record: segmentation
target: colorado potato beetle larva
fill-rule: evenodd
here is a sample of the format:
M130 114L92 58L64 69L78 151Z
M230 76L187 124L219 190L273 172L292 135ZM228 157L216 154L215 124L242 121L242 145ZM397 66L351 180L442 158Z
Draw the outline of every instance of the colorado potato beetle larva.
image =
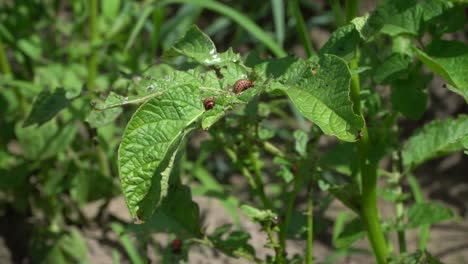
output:
M253 81L246 79L241 79L237 81L236 81L234 85L234 89L233 90L235 94L238 94L253 86L255 86L254 85Z
M215 103L214 99L212 98L207 98L205 99L204 99L203 103L205 110L210 110L214 107Z

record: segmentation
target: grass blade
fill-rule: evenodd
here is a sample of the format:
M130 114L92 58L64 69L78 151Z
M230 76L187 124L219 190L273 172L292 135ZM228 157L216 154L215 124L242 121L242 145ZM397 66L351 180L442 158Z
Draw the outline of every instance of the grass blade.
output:
M290 7L294 16L296 23L296 28L299 35L299 37L302 43L308 57L311 57L314 53L309 35L302 14L301 15L299 4L297 0L293 0L291 1L290 2Z
M285 19L284 8L284 4L283 0L271 0L273 15L275 27L275 31L277 42L282 48L284 46L283 45L285 37Z
M159 5L167 5L177 3L189 3L197 5L221 14L232 19L266 46L269 48L276 57L283 57L287 55L287 54L270 36L251 20L246 16L234 9L226 5L210 0L167 0L159 3Z

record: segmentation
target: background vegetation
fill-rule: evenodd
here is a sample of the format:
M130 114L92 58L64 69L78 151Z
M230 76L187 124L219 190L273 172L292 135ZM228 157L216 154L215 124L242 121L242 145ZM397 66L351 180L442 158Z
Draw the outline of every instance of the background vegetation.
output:
M468 134L467 101L468 95L468 58L466 13L467 3L463 1L281 1L231 1L187 0L148 1L46 0L5 0L0 3L0 207L0 262L63 263L161 263L194 262L201 254L201 262L334 263L353 260L401 263L438 263L439 256L448 263L464 263L467 257L466 238L456 245L462 249L451 254L429 254L445 238L431 235L431 226L447 220L458 220L457 233L466 234L466 182ZM139 105L160 107L164 96L185 102L192 100L199 107L176 117L180 120L200 114L200 128L189 136L181 138L176 150L139 150L144 155L160 155L165 164L154 167L168 181L158 183L162 202L138 207L144 201L132 192L151 181L135 182L125 174L125 159L136 149L124 147L142 145L158 131L167 132L167 137L191 130L190 122L178 130L151 126L139 137L128 136L138 117L146 122ZM244 78L254 80L255 85L238 96L231 92L235 81ZM323 92L324 85L342 95L327 108L310 109L310 105L328 102L332 95ZM216 107L209 111L203 108L202 99L207 97L215 97ZM344 117L327 120L322 113ZM379 198L379 212L375 211L377 194ZM122 194L127 198L128 210L124 204ZM446 204L429 201L428 196ZM312 96L305 102L304 92Z

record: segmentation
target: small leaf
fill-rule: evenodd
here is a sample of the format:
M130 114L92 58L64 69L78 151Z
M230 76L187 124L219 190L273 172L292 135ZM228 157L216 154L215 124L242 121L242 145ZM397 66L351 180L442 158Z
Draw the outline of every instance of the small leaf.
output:
M184 85L174 87L161 95L148 101L137 110L129 122L120 145L118 163L123 192L132 217L142 219L149 216L152 210L145 210L146 215L138 215L139 211L145 198L152 200L151 206L156 206L160 201L160 195L168 190L162 189L162 174L170 164L173 156L185 136L194 128L198 126L199 119L205 111L202 105L201 97L197 88L191 85Z
M300 130L296 130L293 135L295 139L295 149L296 151L300 156L305 157L307 153L307 144L309 139L307 134L304 131Z
M186 33L183 38L177 41L172 47L172 48L165 52L164 57L169 58L181 55L191 58L201 64L209 66L212 65L222 65L226 63L230 63L240 61L240 56L236 54L230 49L223 53L218 53L214 44L210 38L197 27L198 26L193 25Z
M420 226L429 225L435 224L440 222L452 219L454 216L453 212L448 208L436 203L416 203L409 208L407 212L407 219L406 228L415 228Z
M468 102L468 97L465 96L468 92L468 74L466 74L466 69L468 66L468 48L466 44L455 41L438 40L433 42L427 47L425 52L415 47L416 54L423 63L430 69L441 76L452 85L456 87L453 91L457 92L463 96Z
M52 93L49 89L44 89L37 97L34 102L31 110L28 117L24 123L24 127L29 126L33 124L37 124L40 126L51 119L63 109L67 107L73 100L68 99L66 96L67 91L62 88L57 88Z
M413 168L427 160L458 151L463 149L463 141L468 135L468 115L460 115L455 119L449 119L442 121L436 120L426 125L410 137L405 145L402 154L405 167L409 168Z
M241 208L244 214L249 217L252 221L262 223L272 221L275 219L276 215L270 210L262 210L252 207L248 205L242 205Z
M412 61L411 57L405 54L398 53L395 53L384 59L384 61L376 68L374 76L376 82L380 84L387 84L403 75L408 70L410 66Z
M251 237L248 233L241 231L234 231L230 232L231 225L227 224L219 227L214 230L212 234L208 236L210 240L214 245L218 249L228 256L237 257L241 254L243 255L248 254L245 256L252 260L255 256L255 251L253 247L247 242Z
M109 124L113 122L122 112L122 107L113 107L108 109L102 110L98 109L103 109L110 105L115 105L121 103L124 97L112 92L111 92L104 102L96 105L94 110L90 113L86 119L90 126L96 128L104 126Z
M365 237L366 233L363 223L361 222L359 218L355 218L347 223L342 223L342 226L336 227L335 228L333 236L333 245L338 248L346 248L352 245L356 241Z

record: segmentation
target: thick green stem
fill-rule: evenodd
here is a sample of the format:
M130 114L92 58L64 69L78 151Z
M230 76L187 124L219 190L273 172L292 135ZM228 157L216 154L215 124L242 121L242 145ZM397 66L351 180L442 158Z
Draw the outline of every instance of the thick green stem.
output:
M91 52L88 63L88 83L87 83L89 91L93 91L95 87L95 82L97 71L97 63L96 44L98 37L97 25L98 7L98 0L88 0L89 16L89 41Z
M308 203L307 218L307 239L306 258L306 263L308 264L312 264L313 262L313 202L312 187L309 193Z
M357 143L359 158L362 196L361 199L361 218L365 225L367 230L369 240L373 249L377 263L382 264L386 262L386 257L388 252L387 245L384 234L383 234L377 208L377 164L369 160L368 156L368 152L371 143L365 122L361 132L361 138ZM360 83L358 75L354 75L351 84L351 97L353 101L354 110L361 116L363 121L366 122L360 108L359 94L360 92ZM350 64L351 68L357 68L357 59L355 59Z
M6 75L11 75L11 68L7 58L6 53L3 46L3 44L0 40L0 66L3 74L4 73Z

